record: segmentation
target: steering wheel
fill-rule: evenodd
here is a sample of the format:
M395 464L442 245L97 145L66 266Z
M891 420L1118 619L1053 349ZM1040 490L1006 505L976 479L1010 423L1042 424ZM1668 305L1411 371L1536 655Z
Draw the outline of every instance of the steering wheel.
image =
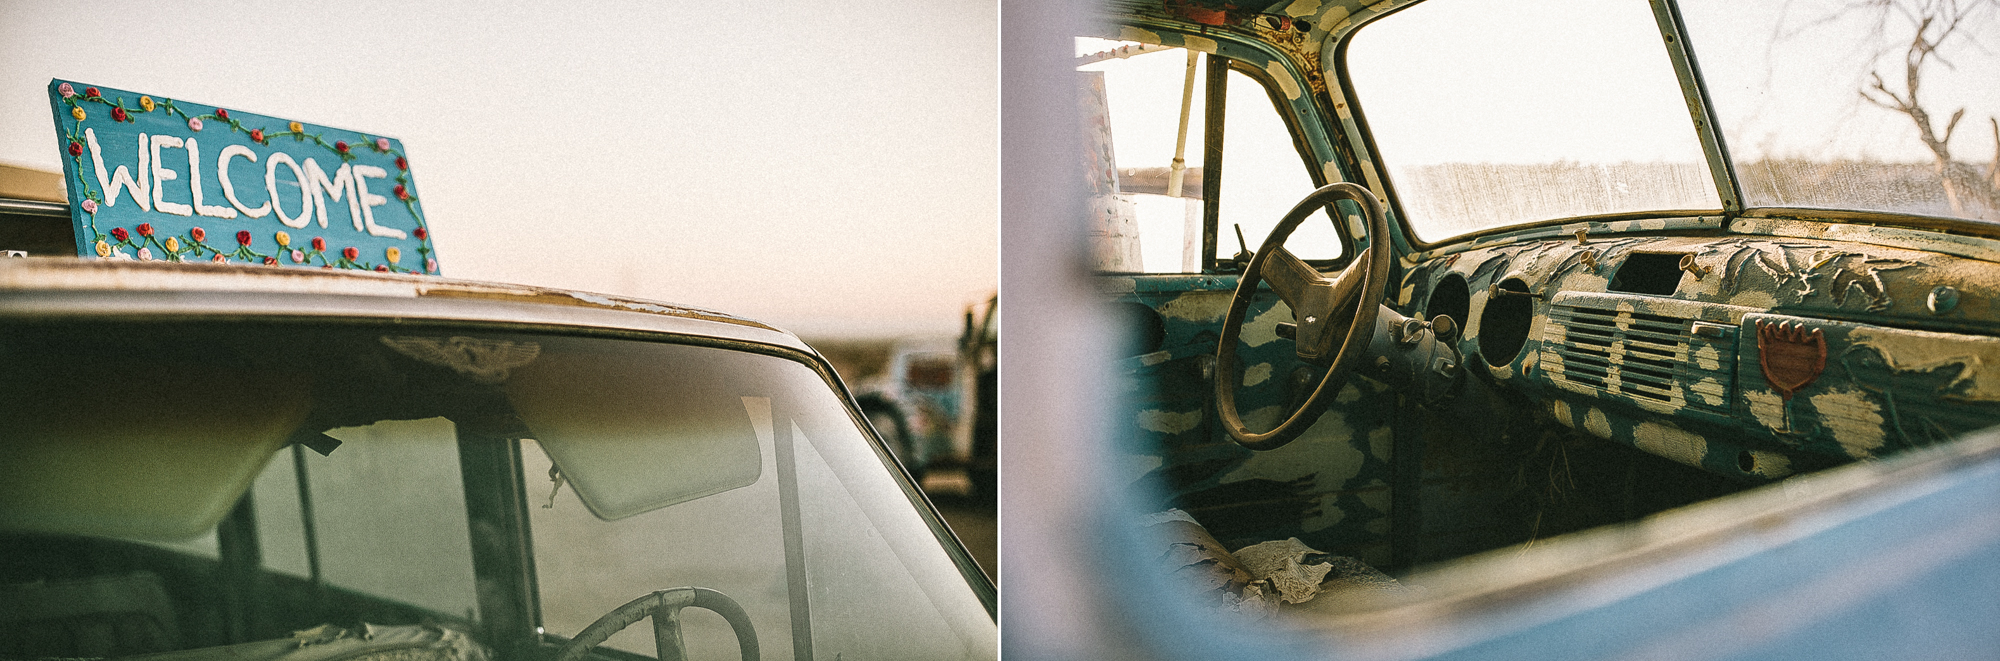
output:
M721 615L730 625L736 635L742 661L756 661L760 656L755 632L746 611L732 599L718 591L699 587L682 587L653 592L634 600L604 615L587 627L559 651L555 661L582 661L590 651L630 625L649 616L653 618L658 660L663 661L684 661L686 657L685 644L680 627L680 611L690 606L706 609Z
M1386 291L1391 259L1386 216L1382 204L1362 186L1342 181L1324 186L1304 197L1273 229L1243 271L1226 316L1217 347L1216 405L1225 429L1238 444L1253 450L1277 449L1298 437L1321 416L1349 375L1361 364L1374 333L1379 307ZM1240 377L1236 349L1248 309L1260 282L1267 282L1293 312L1295 352L1301 361L1328 368L1306 401L1276 428L1262 433L1250 431L1238 415L1235 394ZM1344 198L1360 204L1369 227L1369 247L1338 274L1328 279L1282 246L1300 224L1318 210Z

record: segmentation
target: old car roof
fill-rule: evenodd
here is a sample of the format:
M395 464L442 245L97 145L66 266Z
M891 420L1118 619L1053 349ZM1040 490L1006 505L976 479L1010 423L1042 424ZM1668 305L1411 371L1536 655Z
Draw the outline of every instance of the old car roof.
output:
M685 334L774 345L811 353L811 349L794 335L756 321L706 309L562 289L412 275L222 264L92 260L34 257L0 260L0 318L96 317L111 318L190 317L380 319L467 322Z

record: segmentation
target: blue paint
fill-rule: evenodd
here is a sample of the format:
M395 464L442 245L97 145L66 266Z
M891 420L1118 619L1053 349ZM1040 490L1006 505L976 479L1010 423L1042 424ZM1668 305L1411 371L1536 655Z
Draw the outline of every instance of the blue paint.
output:
M79 256L89 258L251 263L438 274L438 266L402 143L387 137L67 81L51 80L49 91Z

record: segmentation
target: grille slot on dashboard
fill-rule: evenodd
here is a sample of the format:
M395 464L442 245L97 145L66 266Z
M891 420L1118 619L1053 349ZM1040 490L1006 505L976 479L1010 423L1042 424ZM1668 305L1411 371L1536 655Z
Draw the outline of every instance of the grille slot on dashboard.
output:
M1544 343L1546 367L1554 380L1674 407L1688 406L1726 411L1726 397L1733 374L1734 351L1730 343L1691 336L1688 320L1671 316L1560 304L1551 307L1551 341Z

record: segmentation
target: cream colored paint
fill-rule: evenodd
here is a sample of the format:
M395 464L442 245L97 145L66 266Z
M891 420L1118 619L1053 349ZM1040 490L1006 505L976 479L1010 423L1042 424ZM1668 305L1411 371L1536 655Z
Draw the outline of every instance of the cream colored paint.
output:
M1164 459L1158 456L1148 455L1121 455L1121 468L1123 468L1127 483L1138 480L1164 465Z
M1208 38L1191 35L1184 35L1183 40L1186 48L1197 51L1210 54L1215 54L1219 53L1219 47L1216 41Z
M1593 407L1586 414L1584 425L1584 430L1601 438L1611 439L1611 430L1607 416L1601 409Z
M1855 345L1873 348L1881 353L1890 369L1898 372L1927 371L1956 364L1963 365L1947 387L1954 399L1984 402L2000 401L2000 375L1984 367L1989 364L2000 366L2000 343L1990 338L1944 333L1871 328L1855 328L1849 337Z
M1728 300L1728 304L1732 305L1759 308L1768 308L1775 307L1777 302L1775 297L1771 292L1760 290L1751 290L1737 293Z
M1640 449L1684 464L1699 467L1707 452L1707 444L1704 437L1668 424L1657 422L1646 422L1638 425L1634 430L1634 445Z
M1284 14L1293 17L1302 17L1311 16L1319 12L1323 6L1320 0L1296 0L1285 8Z
M1154 410L1147 410L1140 413L1138 417L1139 426L1144 430L1168 434L1177 434L1195 429L1202 421L1201 411L1181 412L1174 412Z
M1836 442L1848 450L1849 455L1858 458L1873 456L1884 443L1886 436L1881 409L1860 390L1843 389L1809 397L1809 403L1817 413L1822 425L1831 432Z
M1336 162L1329 161L1322 163L1322 170L1323 180L1330 183L1344 181L1339 170Z
M1121 40L1138 42L1148 44L1162 44L1161 37L1157 33L1130 26L1121 26L1119 36Z
M1259 385L1269 380L1274 369L1272 363L1260 363L1244 370L1243 387L1249 387Z
M1352 236L1357 240L1365 239L1367 236L1367 226L1359 214L1351 214L1347 216Z
M1703 404L1710 406L1722 406L1726 400L1726 389L1719 380L1711 377L1702 379L1689 389L1700 399Z
M1293 321L1293 316L1287 305L1280 302L1264 313L1246 322L1241 330L1240 339L1251 347L1259 347L1279 339L1276 330L1279 323L1289 323Z
M1780 453L1758 450L1750 450L1755 465L1750 473L1773 479L1785 477L1791 475L1793 471L1789 457Z
M1779 394L1771 390L1747 390L1743 393L1748 405L1749 411L1757 422L1773 430L1785 430L1787 423L1785 409L1786 404Z
M1353 447L1354 431L1339 414L1328 414L1323 416L1295 440L1282 448L1254 453L1241 464L1220 478L1220 482L1227 483L1251 479L1286 481L1313 476L1316 490L1329 491L1341 489L1345 483L1359 475L1364 457ZM1283 412L1276 406L1256 411L1270 423L1252 429L1269 429Z
M1156 309L1163 317L1199 323L1217 323L1223 320L1226 315L1232 294L1228 292L1217 292L1195 291L1184 293L1159 305Z
M1393 429L1388 426L1380 426L1368 432L1368 442L1371 454L1378 459L1388 460L1393 454Z
M1295 101L1302 97L1302 91L1297 82L1286 68L1278 61L1274 60L1266 64L1265 71L1277 83L1287 99Z
M1693 356L1696 366L1700 369L1710 371L1720 370L1721 365L1719 348L1712 346L1705 346L1694 352Z
M1577 424L1575 420L1570 406L1568 402L1563 400L1553 400L1551 407L1551 413L1557 422L1572 429L1576 428Z

